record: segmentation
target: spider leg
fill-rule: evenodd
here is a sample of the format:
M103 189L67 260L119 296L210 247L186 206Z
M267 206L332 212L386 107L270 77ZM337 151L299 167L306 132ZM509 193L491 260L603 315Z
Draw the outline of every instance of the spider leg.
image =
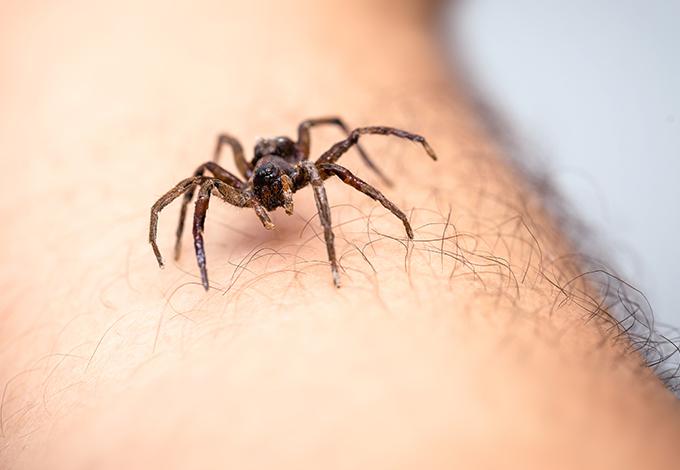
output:
M334 283L335 287L340 287L340 282L337 262L334 244L334 234L332 230L330 208L322 179L315 165L308 161L304 161L299 164L307 173L314 192L315 199L320 221L324 229L324 235L326 246Z
M309 157L310 147L310 128L320 125L335 125L342 129L346 136L350 137L350 129L342 119L338 117L323 117L303 121L298 128L298 140L297 145L307 159ZM357 143L356 147L364 163L382 179L384 183L391 187L392 183L390 179L375 165L361 145Z
M204 243L203 236L205 220L211 193L215 185L211 179L201 184L195 207L193 229L193 236L197 262L200 269L202 284L206 291L209 289Z
M316 164L329 163L334 163L353 146L357 144L361 135L368 134L390 135L413 141L421 144L427 153L433 160L437 160L435 153L424 137L395 128L379 126L358 128L353 130L346 139L335 144L317 159Z
M369 184L357 177L347 169L339 165L331 163L323 163L317 165L322 178L325 179L333 175L341 179L344 183L349 185L380 203L393 214L403 222L408 238L413 239L414 235L410 224L405 214L393 203L388 199L378 190Z
M213 162L218 162L222 149L224 145L229 145L232 150L235 163L237 168L244 178L248 178L252 175L253 168L252 164L245 159L243 148L237 139L227 134L220 134L217 139L216 146L214 151Z
M202 284L206 291L209 289L206 259L203 235L205 225L205 221L210 199L213 189L217 190L217 195L226 202L238 207L244 207L248 205L250 201L246 194L221 180L212 178L205 181L201 184L195 206L193 226L193 236L197 262L200 269Z
M161 210L186 191L198 184L201 184L207 179L202 176L195 176L183 180L154 203L151 209L149 235L149 240L158 263L161 268L165 266L156 241L157 235L158 216Z
M207 171L212 173L214 177L235 188L240 189L243 187L244 183L236 176L224 169L215 162L207 162L198 167L194 173L194 177L202 176ZM181 238L183 233L187 209L195 193L196 185L192 185L189 190L185 193L180 212L178 224L176 231L176 239L174 251L174 256L175 260L179 260L181 252Z
M199 194L196 203L194 215L193 234L197 260L201 274L202 283L205 289L209 288L207 273L206 260L203 236L205 220L211 194L214 188L217 195L226 202L238 207L258 206L259 204L251 198L249 193L245 192L240 188L236 188L220 179L200 175L183 180L159 199L152 207L150 221L149 240L160 267L165 266L156 241L157 233L158 218L160 211L178 197L189 190L193 191L196 186L200 186ZM265 211L264 218L269 219Z

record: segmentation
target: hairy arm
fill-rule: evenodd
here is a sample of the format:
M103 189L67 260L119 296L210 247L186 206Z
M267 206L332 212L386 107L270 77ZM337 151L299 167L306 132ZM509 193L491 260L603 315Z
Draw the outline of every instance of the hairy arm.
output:
M460 87L444 67L426 21L431 4L412 1L317 2L302 0L235 2L113 2L95 7L88 1L48 7L6 1L0 21L0 103L0 150L3 156L2 185L0 371L0 461L4 467L49 468L436 468L496 466L635 467L672 462L680 431L677 404L607 314L605 305L587 281L562 230L544 213L542 197L525 184L484 132ZM276 231L264 231L253 212L211 202L205 235L212 290L204 293L188 238L180 260L159 271L146 240L148 209L155 199L210 158L216 135L223 130L239 137L247 152L259 136L294 135L300 120L339 114L352 126L389 125L426 135L440 157L432 163L419 146L377 135L361 142L395 186L386 189L354 151L340 161L360 177L375 184L409 216L416 237L408 243L401 222L369 198L339 183L327 182L343 288L333 287L311 188L295 194L296 216L272 213ZM159 244L170 260L178 206L169 206L160 218ZM344 135L331 128L312 131L311 155L318 155Z

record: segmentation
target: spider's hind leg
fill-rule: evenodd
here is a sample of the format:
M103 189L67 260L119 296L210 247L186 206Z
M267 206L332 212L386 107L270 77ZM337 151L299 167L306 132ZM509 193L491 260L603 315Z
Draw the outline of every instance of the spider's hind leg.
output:
M246 160L242 146L237 139L227 134L219 134L217 140L213 157L213 162L218 163L222 148L227 145L232 149L233 157L237 168L243 177L247 179L251 176L253 170L253 166L250 162Z
M353 146L358 145L359 138L363 135L367 134L388 135L394 136L421 144L427 153L433 160L438 160L434 151L424 137L403 130L390 127L378 126L355 128L346 139L335 144L316 160L316 164L334 163Z
M307 159L309 157L310 147L310 129L315 126L322 125L334 125L340 128L348 138L350 135L350 129L341 118L335 116L331 117L325 117L305 120L298 126L298 140L297 145ZM386 185L392 186L392 182L369 157L367 153L361 145L357 143L356 148L365 164L377 175L381 178Z

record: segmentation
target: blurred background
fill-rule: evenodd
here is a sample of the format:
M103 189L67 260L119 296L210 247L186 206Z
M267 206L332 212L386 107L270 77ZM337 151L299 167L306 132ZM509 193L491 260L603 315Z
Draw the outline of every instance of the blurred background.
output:
M532 0L465 0L449 7L446 17L449 43L463 60L471 83L507 126L525 162L547 172L574 211L595 233L600 258L605 258L649 297L657 321L679 327L680 249L677 239L680 227L680 115L680 1L666 0L627 1L603 0L574 0L567 2Z

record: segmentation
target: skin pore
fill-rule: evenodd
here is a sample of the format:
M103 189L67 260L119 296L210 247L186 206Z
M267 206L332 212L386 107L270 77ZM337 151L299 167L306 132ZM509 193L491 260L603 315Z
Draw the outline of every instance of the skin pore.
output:
M0 468L643 468L671 468L678 454L680 418L677 402L607 317L579 267L561 228L544 213L542 199L503 158L440 56L430 19L434 3L413 0L277 1L88 2L63 3L4 2L0 10L0 138L3 228L0 232ZM416 237L408 244L401 223L376 202L337 182L327 181L343 288L333 287L311 188L295 193L295 214L271 213L276 230L265 231L253 213L212 201L204 230L212 289L204 293L188 236L178 263L170 261L179 202L161 214L158 240L169 264L160 272L146 239L150 204L209 158L219 131L238 136L249 157L257 138L294 134L300 120L338 114L352 126L389 125L425 135L440 159L432 163L417 145L378 135L361 142L395 186L388 188L351 151L339 162L384 191L409 217ZM344 137L329 127L312 131L312 156Z

